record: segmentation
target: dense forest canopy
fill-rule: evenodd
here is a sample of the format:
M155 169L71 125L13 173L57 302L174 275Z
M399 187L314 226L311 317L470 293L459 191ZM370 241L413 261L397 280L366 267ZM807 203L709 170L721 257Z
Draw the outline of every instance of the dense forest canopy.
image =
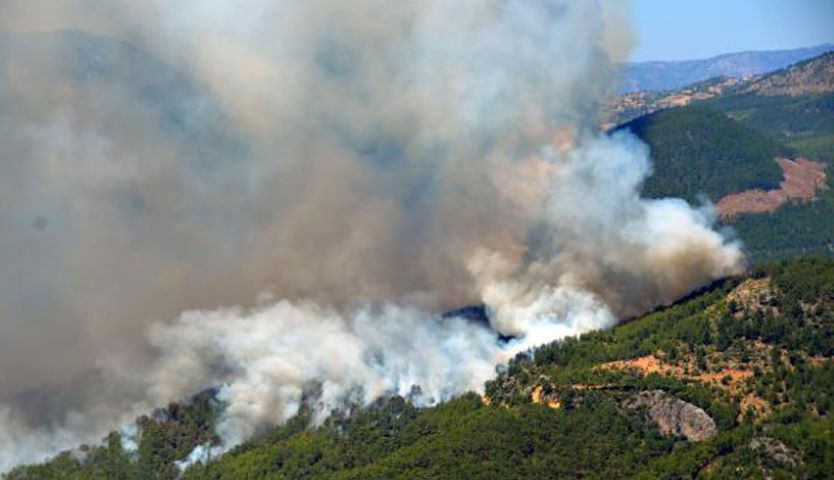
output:
M756 188L767 189L777 188L782 178L781 170L775 162L774 158L791 156L792 151L767 137L738 123L718 111L695 107L683 107L650 114L627 123L620 128L633 132L650 145L654 164L653 174L648 178L644 187L644 194L654 198L681 197L691 202L698 202L700 195L706 195L713 203L728 194Z

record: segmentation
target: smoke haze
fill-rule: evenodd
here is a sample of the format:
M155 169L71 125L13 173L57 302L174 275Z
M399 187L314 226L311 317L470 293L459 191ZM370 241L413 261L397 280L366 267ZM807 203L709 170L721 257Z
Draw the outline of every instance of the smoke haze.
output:
M0 470L97 438L153 407L217 384L228 407L218 427L227 447L243 440L261 425L280 423L296 413L304 392L316 386L321 413L348 401L367 404L384 394L401 393L424 406L482 386L499 364L518 351L562 337L612 325L616 319L665 303L715 278L737 272L743 261L738 245L712 229L713 213L673 199L643 200L638 193L651 168L646 147L628 134L604 135L597 131L596 102L615 87L611 62L625 54L631 38L621 3L543 0L299 1L120 1L52 0L37 3L9 0L0 5L0 257L0 403ZM441 319L437 312L472 303L486 304L492 328L459 319ZM509 343L498 342L498 333L517 337Z

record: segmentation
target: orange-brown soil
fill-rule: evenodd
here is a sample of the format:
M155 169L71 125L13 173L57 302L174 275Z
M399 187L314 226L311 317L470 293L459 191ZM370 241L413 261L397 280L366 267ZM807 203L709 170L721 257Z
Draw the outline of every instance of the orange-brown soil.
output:
M646 356L627 360L609 362L601 365L600 368L604 369L619 370L632 370L638 372L643 375L647 375L653 373L658 373L664 375L679 377L683 376L683 368L672 365L661 361L653 355Z
M656 373L680 379L688 379L703 382L720 389L727 391L733 395L744 396L741 400L741 417L750 407L756 416L760 416L770 410L769 404L763 399L751 393L744 394L745 381L754 376L754 371L747 369L741 369L728 367L716 372L687 375L684 368L664 362L653 355L643 357L606 363L600 366L604 369L625 370L634 372L640 375L646 375Z
M812 200L820 188L824 188L826 179L825 164L800 158L795 161L783 158L776 159L783 172L783 179L779 189L766 191L759 188L725 196L718 202L717 207L720 217L725 220L731 220L740 214L772 212L789 200L798 200L805 201Z
M687 378L711 384L720 388L726 388L734 392L739 384L754 375L754 371L745 369L726 368L716 372L693 375L686 375L684 367L667 363L652 355L642 357L628 360L616 361L603 364L601 368L606 369L634 371L641 375L656 373L677 378Z
M531 395L531 399L532 403L537 404L546 404L550 408L557 409L561 408L560 402L556 399L552 398L544 399L542 394L543 386L536 386L532 391Z

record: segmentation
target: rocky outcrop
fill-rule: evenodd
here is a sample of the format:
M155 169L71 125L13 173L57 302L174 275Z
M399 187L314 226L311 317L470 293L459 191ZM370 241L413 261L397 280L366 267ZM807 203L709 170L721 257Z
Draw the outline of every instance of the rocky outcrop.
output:
M769 458L776 462L789 467L794 467L797 463L799 455L780 441L770 437L755 437L750 442L749 446L751 450L761 453L765 457Z
M629 410L645 410L651 420L656 424L663 435L683 436L690 441L696 442L712 438L716 433L716 425L714 420L702 409L692 404L679 399L661 390L654 390L639 393L625 401L622 405Z

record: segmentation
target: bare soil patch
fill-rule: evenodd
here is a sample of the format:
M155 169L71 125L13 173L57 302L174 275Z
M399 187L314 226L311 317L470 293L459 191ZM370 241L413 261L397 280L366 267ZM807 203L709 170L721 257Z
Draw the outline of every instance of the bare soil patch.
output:
M723 220L731 220L741 214L752 214L770 212L774 211L788 201L808 201L814 198L818 190L825 187L826 173L826 164L801 158L794 160L783 158L776 159L783 172L783 178L779 189L769 190L755 189L725 196L718 202L717 207L719 215Z
M755 374L752 370L727 367L715 372L695 374L687 374L685 369L681 366L668 363L652 355L642 357L605 363L599 367L605 369L631 371L643 375L655 373L680 379L688 379L695 380L710 384L716 387L737 393L740 384L749 379ZM694 362L690 359L687 363L694 368Z
M555 409L561 409L561 403L555 398L545 397L543 394L543 387L539 385L534 388L531 393L531 399L532 403L537 404L544 404L550 408Z

